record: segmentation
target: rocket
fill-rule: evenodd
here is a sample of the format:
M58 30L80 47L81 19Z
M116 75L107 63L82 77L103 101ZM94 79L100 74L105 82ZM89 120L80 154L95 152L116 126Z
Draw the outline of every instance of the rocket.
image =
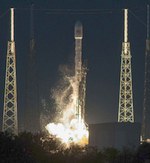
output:
M75 75L77 78L78 82L80 82L82 77L82 45L83 31L82 24L78 21L77 23L76 21L74 33L75 39Z
M76 112L77 118L80 124L81 121L82 123L82 107L81 100L80 87L82 79L82 45L83 31L82 24L80 22L76 22L74 31L75 43L75 73L76 89Z

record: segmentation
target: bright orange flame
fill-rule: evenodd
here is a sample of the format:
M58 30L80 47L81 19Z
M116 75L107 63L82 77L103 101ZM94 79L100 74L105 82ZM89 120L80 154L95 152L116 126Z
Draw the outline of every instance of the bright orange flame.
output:
M49 123L46 127L46 128L50 134L56 136L56 138L60 139L63 142L61 143L65 143L68 146L73 143L74 144L83 145L81 146L86 145L88 144L88 140L89 134L87 128L84 123L80 124L78 123L76 119L72 119L74 120L71 120L71 122L69 126L67 126L61 123L56 124L52 123Z
M56 138L60 139L62 143L67 144L65 145L70 146L70 144L74 144L81 145L83 146L88 144L88 140L89 134L87 127L85 124L84 120L81 119L81 115L80 117L80 121L78 118L76 110L77 110L77 105L79 97L78 98L79 81L76 80L76 77L65 78L68 80L68 84L69 83L67 88L63 90L58 90L54 92L54 98L58 108L61 108L61 116L58 116L57 119L57 123L51 123L47 124L45 128L47 129L50 134L55 136ZM68 101L66 102L64 102L66 98L67 96ZM72 90L70 94L70 89Z

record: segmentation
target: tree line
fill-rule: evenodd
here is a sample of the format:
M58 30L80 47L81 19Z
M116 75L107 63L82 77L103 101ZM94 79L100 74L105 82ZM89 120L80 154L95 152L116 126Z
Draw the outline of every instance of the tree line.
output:
M99 151L96 147L86 146L83 147L75 145L72 144L70 147L66 148L62 145L59 141L52 137L49 137L47 134L43 133L34 134L25 132L21 133L17 136L11 135L9 133L5 133L1 132L0 135L0 163L144 163L149 160L150 160L150 144L146 143L141 144L138 148L133 149L129 148L124 148L120 150L113 148L105 148Z

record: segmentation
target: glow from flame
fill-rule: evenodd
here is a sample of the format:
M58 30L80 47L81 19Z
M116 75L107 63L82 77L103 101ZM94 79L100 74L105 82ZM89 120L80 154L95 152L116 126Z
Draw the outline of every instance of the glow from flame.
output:
M73 143L76 144L80 145L84 145L88 144L88 131L84 125L85 124L81 125L77 125L77 123L73 125L68 126L70 127L63 125L65 124L59 123L57 124L53 123L49 123L46 127L46 128L49 132L51 134L56 136L56 138L59 138L62 142L63 143L64 143L68 145ZM74 118L72 121L76 121Z
M70 146L70 144L76 144L81 145L83 146L88 144L88 139L89 133L86 125L85 124L84 120L79 121L76 110L79 96L78 98L78 89L79 87L78 82L75 77L65 77L64 80L67 81L67 85L66 85L60 89L55 90L53 93L53 97L55 101L56 105L56 109L60 114L57 115L56 119L56 123L51 123L47 124L45 128L47 129L50 134L61 140L61 142L67 145L68 146Z

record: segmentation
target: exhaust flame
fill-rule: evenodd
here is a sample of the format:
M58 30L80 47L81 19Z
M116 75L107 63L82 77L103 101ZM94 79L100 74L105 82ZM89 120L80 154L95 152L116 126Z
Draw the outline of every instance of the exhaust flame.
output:
M79 101L78 92L77 93L79 86L78 81L77 81L75 76L71 77L65 76L64 79L63 83L62 88L57 88L53 93L53 97L55 101L56 105L56 110L58 111L58 115L56 117L56 123L51 123L47 124L45 128L48 130L49 134L54 136L59 139L64 145L65 143L67 147L71 145L71 144L75 144L83 146L88 144L88 137L89 135L87 127L83 119L82 118L80 122L76 111L78 102Z
M46 127L46 128L49 132L51 134L56 136L56 138L59 138L62 142L63 143L64 143L69 146L71 144L85 145L88 144L88 132L85 125L83 124L78 124L76 123L76 119L74 119L70 122L75 124L70 124L70 126L65 126L64 124L60 123L56 124L52 123L49 123Z

